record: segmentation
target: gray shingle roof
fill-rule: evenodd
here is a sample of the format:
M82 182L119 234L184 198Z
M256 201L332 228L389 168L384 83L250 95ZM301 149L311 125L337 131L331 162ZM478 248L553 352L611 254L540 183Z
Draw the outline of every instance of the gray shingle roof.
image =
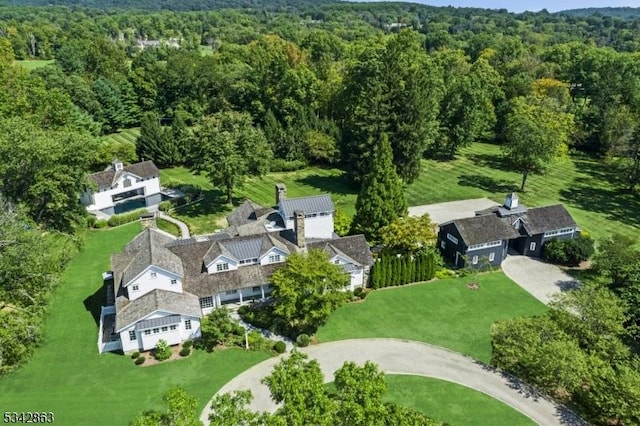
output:
M126 166L124 166L122 170L117 172L113 170L112 165L106 170L89 175L89 179L95 183L99 189L106 189L111 188L124 171L130 173L143 179L147 179L159 176L159 171L155 164L150 160L133 164Z
M330 256L337 254L343 254L354 260L359 264L365 266L370 266L374 263L370 248L364 236L362 235L354 235L335 239L309 243L306 247L325 250Z
M239 260L258 258L276 246L287 253L290 252L285 243L272 235L265 232L265 233L257 235L221 238L213 243L202 258L204 265L208 265L221 255L230 259Z
M523 209L524 213L499 217L501 213L498 209L491 209L481 212L480 216L455 220L454 223L466 245L480 244L500 240L517 238L521 236L520 230L515 229L513 223L520 218L523 230L530 235L535 235L550 231L577 226L574 220L563 205L555 205L543 207Z
M198 297L188 293L179 293L156 289L144 295L137 299L130 301L125 297L121 296L116 299L116 331L118 332L143 318L148 315L156 311L161 311L201 318L201 310Z
M156 266L181 277L184 275L182 263L178 257L166 248L167 244L175 240L175 237L154 228L148 227L135 237L125 248L125 253L129 255L130 261L123 270L114 272L121 272L122 286L126 286L137 276L147 268L152 265Z
M524 224L528 232L533 235L560 229L577 227L577 225L570 214L562 204L535 208L533 208L528 210Z
M280 201L279 206L280 209L286 218L293 216L295 210L300 210L307 214L326 212L333 212L335 209L332 201L330 195L318 195L320 196L315 196L296 198L291 199L287 198Z
M263 210L262 206L259 205L250 200L246 200L239 206L230 213L227 217L227 221L230 226L238 226L243 225L255 220L259 217L258 210Z

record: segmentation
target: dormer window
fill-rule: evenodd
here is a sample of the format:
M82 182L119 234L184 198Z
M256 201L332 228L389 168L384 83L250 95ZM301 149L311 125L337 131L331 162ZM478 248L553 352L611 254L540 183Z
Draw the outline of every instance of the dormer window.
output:
M139 291L139 285L133 285L132 287L132 291L136 292Z
M177 285L177 279L173 279L170 281L171 285Z
M229 270L229 264L227 263L220 263L216 265L216 269L218 272L225 271Z
M281 262L281 255L277 254L273 254L275 255L269 255L268 260L269 263L276 263Z

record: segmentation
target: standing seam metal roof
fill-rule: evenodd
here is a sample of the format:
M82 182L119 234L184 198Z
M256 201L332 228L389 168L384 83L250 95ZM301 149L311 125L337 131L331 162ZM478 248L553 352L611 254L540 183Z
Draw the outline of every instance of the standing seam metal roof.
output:
M279 206L280 209L284 214L286 218L293 216L295 210L302 210L305 214L309 214L327 212L331 212L335 210L333 203L329 195L320 195L318 196L305 197L290 199L286 198L280 201Z

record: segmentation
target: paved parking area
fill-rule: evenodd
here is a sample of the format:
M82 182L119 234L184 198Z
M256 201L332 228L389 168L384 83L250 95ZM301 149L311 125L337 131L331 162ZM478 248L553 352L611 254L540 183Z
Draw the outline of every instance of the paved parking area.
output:
M453 220L475 216L475 211L486 209L498 205L496 202L487 198L473 199L417 206L409 207L409 216L421 216L428 212L432 221L437 224L441 224Z
M578 287L580 283L557 266L544 262L539 259L518 255L514 256L510 254L502 263L502 270L507 276L543 303L547 304L552 300L553 296Z

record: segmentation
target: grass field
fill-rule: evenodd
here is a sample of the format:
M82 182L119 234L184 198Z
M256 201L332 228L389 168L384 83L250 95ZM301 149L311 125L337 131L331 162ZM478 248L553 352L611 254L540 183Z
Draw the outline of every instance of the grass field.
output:
M320 342L358 338L400 338L432 343L473 357L487 364L491 359L490 326L495 320L545 313L545 306L500 272L478 275L480 290L471 290L466 287L470 277L463 278L439 280L433 282L376 291L370 294L364 302L345 305L332 314L326 324L318 330L317 337Z
M157 228L177 237L181 237L181 232L179 227L175 224L161 218L156 218L156 224Z
M102 138L103 140L107 142L130 143L135 145L135 139L139 136L140 132L140 128L130 128L128 129L124 129L119 132L107 135Z
M141 229L138 222L106 231L94 231L88 235L82 251L72 262L64 274L60 285L52 299L46 324L45 341L27 365L0 381L0 407L5 411L52 411L55 415L57 425L126 425L136 415L147 409L161 408L163 393L171 387L179 384L198 399L199 410L203 408L210 397L226 382L247 368L269 357L266 353L230 349L210 354L198 351L186 359L148 367L135 367L129 357L113 354L97 354L97 326L94 317L103 297L101 273L108 268L110 254L119 250Z
M515 426L536 425L532 420L505 404L481 392L453 383L437 379L418 376L394 375L386 375L388 390L385 400L413 408L437 420L456 426L482 426L505 425Z
M273 206L275 202L275 184L282 182L287 185L287 197L293 198L303 196L330 193L337 208L349 215L353 215L356 195L356 189L347 183L342 171L335 169L308 168L304 170L292 172L270 173L264 177L247 179L244 186L235 191L234 206L248 198L263 206ZM204 189L204 199L196 203L178 208L172 215L188 223L193 233L197 234L211 232L218 228L227 226L224 217L231 210L226 204L222 192L214 188L209 180L203 175L195 175L185 168L180 167L161 170L161 182L171 182L196 184Z
M47 65L52 64L56 61L54 60L15 60L16 64L29 71L40 68L44 67Z
M580 227L592 234L598 240L616 232L628 234L637 234L640 230L640 197L620 190L610 183L613 171L607 165L584 156L575 155L550 167L546 175L533 175L529 176L524 192L519 194L522 203L531 207L560 203L564 203ZM521 173L511 172L501 159L499 146L490 144L476 143L470 147L463 149L455 161L443 161L425 160L420 178L406 189L406 193L409 205L417 205L482 197L486 197L502 203L507 192L519 189Z
M553 165L545 175L530 175L524 192L520 194L521 202L531 207L564 203L579 225L598 240L617 232L632 234L640 232L640 197L620 190L611 184L611 169L604 164L584 156L574 155ZM519 189L521 174L510 170L502 161L499 147L491 144L477 143L463 150L454 161L423 160L423 174L413 183L405 188L409 205L419 205L473 198L488 197L502 204L506 193ZM274 203L274 184L281 181L287 184L289 197L330 193L337 206L351 216L354 212L358 188L348 183L339 169L308 168L300 171L285 173L271 173L264 177L249 179L244 186L235 192L235 205L248 198L267 207ZM161 170L161 178L187 183L197 183L205 189L205 198L202 202L178 211L176 216L189 223L195 232L210 232L224 224L223 216L230 210L223 204L222 193L213 187L204 176L194 176L185 168ZM110 137L135 138L137 128Z

